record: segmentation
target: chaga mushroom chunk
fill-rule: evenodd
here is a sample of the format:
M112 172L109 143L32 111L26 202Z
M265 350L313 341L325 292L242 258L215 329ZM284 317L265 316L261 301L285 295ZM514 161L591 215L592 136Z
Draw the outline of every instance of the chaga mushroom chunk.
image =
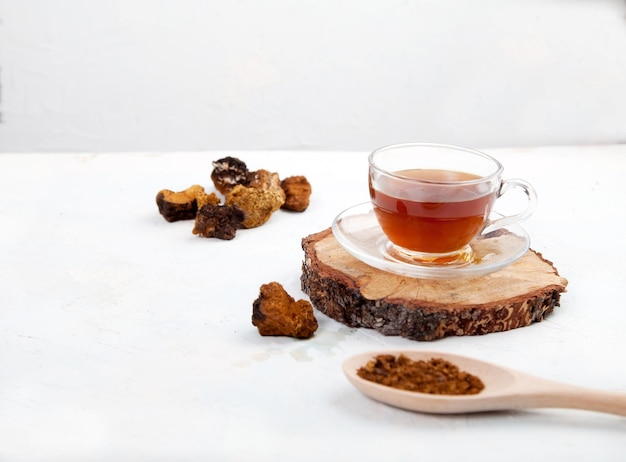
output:
M284 179L281 183L281 188L285 191L286 197L285 201L281 208L285 209L300 212L304 211L308 208L312 191L311 185L305 176L294 176Z
M194 185L183 191L176 192L166 189L159 191L156 197L156 201L160 214L169 222L194 219L198 209L197 200L196 198L198 194L206 194L203 187L198 185Z
M214 168L211 174L211 178L217 190L224 195L228 194L236 185L247 185L249 182L249 173L246 163L237 158L231 157L230 156L211 162Z
M238 185L226 196L225 204L228 206L235 206L239 209L244 212L245 217L241 225L245 228L254 228L262 225L267 222L273 213L280 208L284 201L284 197L271 190L259 189Z
M260 335L265 336L286 336L303 339L312 337L318 327L318 323L314 315L312 305L306 300L295 301L278 282L261 285L259 297L253 302L252 324L257 327Z
M261 169L250 173L249 174L249 182L248 187L253 188L270 191L275 193L282 198L283 203L284 202L286 195L281 186L281 181L278 173L268 171L268 170Z
M214 205L209 203L198 210L193 230L193 234L208 238L214 237L220 239L227 240L231 240L236 236L236 232L244 218L243 212L235 207Z
M196 192L196 199L198 210L202 208L205 204L219 205L221 200L214 192L208 193L202 191Z

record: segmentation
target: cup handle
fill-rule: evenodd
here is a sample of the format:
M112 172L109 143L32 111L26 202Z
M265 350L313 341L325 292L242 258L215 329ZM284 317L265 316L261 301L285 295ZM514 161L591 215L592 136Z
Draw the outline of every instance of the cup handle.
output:
M502 180L498 193L497 192L496 200L502 196L508 191L517 188L521 189L526 195L528 199L528 203L526 209L519 213L513 215L501 217L494 220L487 220L482 233L483 234L523 220L527 218L533 214L536 208L537 202L537 195L535 190L530 183L524 180L515 178L516 179Z

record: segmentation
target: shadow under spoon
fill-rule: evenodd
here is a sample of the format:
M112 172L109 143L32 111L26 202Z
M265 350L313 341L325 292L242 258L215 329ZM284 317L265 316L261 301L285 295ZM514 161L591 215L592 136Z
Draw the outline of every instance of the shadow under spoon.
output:
M580 387L548 380L483 361L463 356L440 352L403 350L383 350L385 351L363 353L348 358L343 364L343 370L349 381L366 396L386 404L408 410L426 413L445 414L469 413L532 408L565 408L585 410L626 416L626 393L598 390ZM486 386L480 393L471 395L437 395L403 390L369 381L357 375L357 370L379 354L403 355L415 361L420 360L427 361L433 358L441 358L455 365L461 370L479 377Z

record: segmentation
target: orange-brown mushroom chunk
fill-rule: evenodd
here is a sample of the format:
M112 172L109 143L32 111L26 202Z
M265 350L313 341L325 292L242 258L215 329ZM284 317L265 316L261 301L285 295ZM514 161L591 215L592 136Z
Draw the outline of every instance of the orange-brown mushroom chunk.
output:
M318 327L318 323L314 315L312 305L306 300L297 301L286 292L282 285L277 282L272 282L261 286L259 296L253 303L252 324L256 326L261 336L286 336L303 339L312 337Z
M283 197L270 190L260 189L237 185L231 191L226 197L225 204L228 206L235 206L245 213L245 217L241 225L245 228L254 228L262 225L267 222L273 213L280 208L284 201Z
M303 212L308 208L312 191L311 185L305 176L294 176L284 179L281 183L281 187L285 192L286 198L282 208L298 212Z
M205 193L203 187L199 185L194 185L183 191L176 192L166 189L159 191L156 197L156 201L160 214L169 222L184 220L194 219L198 208L196 195Z

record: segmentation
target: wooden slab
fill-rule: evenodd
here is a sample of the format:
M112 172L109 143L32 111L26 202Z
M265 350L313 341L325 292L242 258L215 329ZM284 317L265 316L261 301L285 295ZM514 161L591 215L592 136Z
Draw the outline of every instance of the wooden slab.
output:
M561 277L553 264L531 249L522 258L500 271L472 279L433 280L409 278L375 269L352 256L337 242L330 228L304 238L302 244L305 255L302 267L301 286L317 310L350 327L362 327L375 329L385 335L396 335L416 340L427 341L449 336L478 335L524 327L541 320L559 305L561 293L566 291L567 280Z

